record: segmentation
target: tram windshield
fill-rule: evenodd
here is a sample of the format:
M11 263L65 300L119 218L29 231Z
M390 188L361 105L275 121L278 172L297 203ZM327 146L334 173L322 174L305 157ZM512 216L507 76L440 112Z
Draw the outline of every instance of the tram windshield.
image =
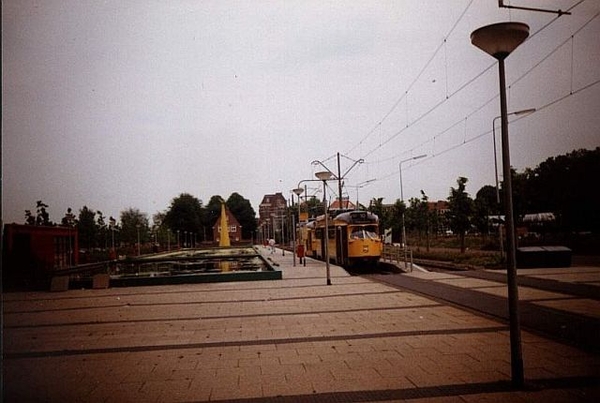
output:
M352 239L372 239L370 240L378 239L378 236L376 232L376 227L374 226L368 226L364 227L354 227L351 232L350 237Z

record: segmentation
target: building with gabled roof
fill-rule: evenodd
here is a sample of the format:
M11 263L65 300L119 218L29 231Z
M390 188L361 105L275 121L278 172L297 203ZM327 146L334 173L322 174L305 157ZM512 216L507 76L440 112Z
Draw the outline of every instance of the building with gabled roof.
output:
M225 210L227 218L227 223L228 227L227 229L230 241L233 243L240 242L242 241L242 227L239 222L229 209L225 205ZM220 236L222 229L221 227L220 216L219 216L212 227L213 231L213 240L218 244L220 240Z
M328 211L346 210L354 210L356 209L356 205L349 200L349 197L343 197L341 203L340 202L339 198L335 198L330 205L328 209Z

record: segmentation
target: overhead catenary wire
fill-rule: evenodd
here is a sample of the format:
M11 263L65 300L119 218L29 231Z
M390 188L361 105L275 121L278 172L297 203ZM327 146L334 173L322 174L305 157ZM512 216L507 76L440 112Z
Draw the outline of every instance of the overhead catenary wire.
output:
M489 66L469 80L452 93L446 95L444 99L434 105L411 122L408 119L408 103L407 110L406 125L395 132L385 141L380 141L378 145L363 155L364 160L376 151L386 145L408 129L421 121L430 114L465 89L492 68L497 63L493 62ZM388 112L366 136L357 144L347 152L350 153L363 143L372 133L377 128L381 129L381 125L389 116L397 106L403 99L407 101L407 97L410 90L418 80L442 47L447 39L458 24L468 9L472 2L470 2L465 9L459 18L455 23L448 34L444 39L415 79L414 79L409 87ZM551 20L529 36L528 41L536 36L547 28L561 16L557 16ZM581 0L576 3L566 10L571 11L584 1ZM573 34L574 36L598 15L596 15ZM512 83L511 85L517 84L518 80Z
M363 158L365 159L384 146L396 138L411 127L418 123L456 95L473 83L493 67L497 62L493 62L489 66L469 80L456 90L450 94L447 98L440 101L411 122L406 126L401 128L395 132L386 140L366 153ZM581 32L584 28L600 15L600 13L597 13L589 19L567 39L553 49L552 51L510 84L509 88L515 85L538 67L561 47L571 39L571 36L575 36ZM487 101L473 112L449 126L452 127L461 122L466 118L471 116L498 97L498 93L495 96ZM551 22L556 21L557 17L530 36L529 40L543 30L549 26ZM385 160L397 158L407 153L403 152L394 157L389 158ZM580 1L567 10L571 10L582 2ZM431 141L431 138L424 143ZM444 130L443 133L448 130Z
M358 143L345 153L348 154L355 150L358 147L374 133L381 125L393 112L404 99L406 103L407 123L408 121L408 107L407 100L408 94L424 73L440 51L444 46L448 38L453 32L460 22L470 7L474 0L471 0L467 5L457 20L446 35L443 40L423 67L401 96L396 101L383 117Z
M445 149L438 152L433 156L429 156L417 162L415 161L405 169L409 169L414 166L422 164L432 159L443 155L462 147L492 133L492 130L487 130L466 140L466 141L457 143ZM600 84L600 79L599 79L587 84L580 88L562 96L536 108L536 114L559 103L569 98ZM397 172L393 171L381 177L375 178L378 180L383 180L391 177L397 175ZM513 122L528 118L530 116L522 116L513 120ZM415 147L410 151L415 151L419 147Z
M464 117L459 119L446 128L412 148L403 152L376 162L366 161L367 166L391 161L397 159L403 155L411 154L428 143L432 142L435 147L437 137L450 131L458 125L462 123L496 99L499 96L496 94L491 98ZM593 21L600 16L600 12L594 15L589 19L571 35L552 50L538 62L512 82L509 87L514 85L519 82L532 72L551 56L567 43L573 43L575 37ZM574 81L574 74L573 67L571 67L571 78L570 87L568 93L537 107L536 113L559 103L563 101L571 96L576 95L588 89L600 84L600 79L596 80L584 85L577 89L573 89ZM472 142L484 136L491 134L492 130L487 130L482 133L467 139L466 134L463 141L446 148L433 153L427 158L412 164L406 168L424 163L434 158L448 153ZM384 180L398 174L394 171L377 178L377 180ZM383 144L390 141L405 130L407 128L402 128ZM436 104L433 108L425 112L419 119L421 119L433 111L431 110L440 106ZM572 49L571 52L571 65L574 65L574 57ZM380 147L376 147L366 155L370 155ZM546 28L549 24L547 24L535 33L537 34L542 29ZM518 117L515 122L526 117ZM582 2L581 1L570 8L571 9ZM462 87L464 87L469 84L471 80ZM490 65L484 72L490 69ZM457 94L457 90L452 95Z

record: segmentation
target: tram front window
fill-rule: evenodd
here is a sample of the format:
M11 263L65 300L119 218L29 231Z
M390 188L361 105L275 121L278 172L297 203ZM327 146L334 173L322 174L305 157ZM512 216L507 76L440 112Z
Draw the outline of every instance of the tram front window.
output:
M377 239L377 235L373 228L369 227L360 227L358 228L354 228L352 233L350 234L351 239Z

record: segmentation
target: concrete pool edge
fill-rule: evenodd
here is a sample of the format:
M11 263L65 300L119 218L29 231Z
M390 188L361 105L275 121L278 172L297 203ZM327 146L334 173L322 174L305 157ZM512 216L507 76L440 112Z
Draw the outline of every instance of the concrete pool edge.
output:
M257 247L252 246L247 249L253 249L256 257L260 259L266 266L268 270L254 271L236 271L217 273L189 274L166 276L143 276L111 277L108 282L108 287L121 287L144 286L186 284L224 282L247 281L282 280L282 273L280 269L276 268L272 261L264 256ZM93 288L92 279L81 279L79 280L71 280L69 283L69 289L86 288Z

